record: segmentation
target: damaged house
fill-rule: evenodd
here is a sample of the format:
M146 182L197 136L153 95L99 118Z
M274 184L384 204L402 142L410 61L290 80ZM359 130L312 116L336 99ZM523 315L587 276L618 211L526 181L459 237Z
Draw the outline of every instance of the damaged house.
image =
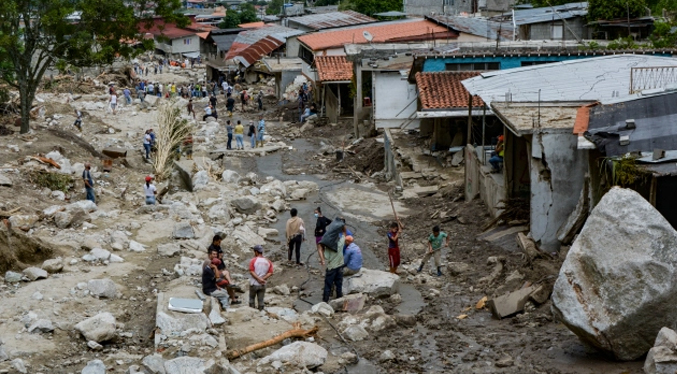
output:
M644 51L645 54L626 54L584 59L485 73L462 82L470 94L477 95L490 107L492 112L504 124L505 152L501 173L495 174L479 162L485 151L481 146L467 145L466 150L466 198L471 199L479 194L496 217L515 200L525 201L529 207L530 235L546 251L558 250L561 244L575 227L568 227L567 221L577 207L592 172L599 169L587 151L579 151L579 138L574 132L580 108L596 103L605 104L640 97L639 90L631 90L633 70L640 68L649 71L656 68L677 67L677 60L670 58L671 51ZM669 80L654 79L654 85L643 89L663 87ZM642 81L635 76L635 82Z

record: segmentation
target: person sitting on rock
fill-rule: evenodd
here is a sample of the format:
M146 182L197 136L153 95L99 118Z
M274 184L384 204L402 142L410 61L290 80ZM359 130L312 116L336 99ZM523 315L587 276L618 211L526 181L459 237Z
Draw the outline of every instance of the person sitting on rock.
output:
M361 269L363 263L363 259L361 250L354 242L354 237L348 234L345 238L345 242L347 245L344 251L344 268L343 275L344 277L354 275L358 273Z
M232 304L240 304L240 302L235 294L235 290L241 288L233 283L229 272L226 268L224 258L223 260L224 253L221 247L222 237L218 234L213 237L212 243L208 249L208 254L209 258L203 263L203 267L214 259L218 259L220 263L216 264L218 272L217 277L217 285L226 289L232 301Z
M218 299L224 310L229 306L229 302L230 300L228 292L221 287L217 285L217 275L219 272L216 263L222 262L217 258L213 258L207 266L203 266L202 279L202 290L205 295L212 296Z

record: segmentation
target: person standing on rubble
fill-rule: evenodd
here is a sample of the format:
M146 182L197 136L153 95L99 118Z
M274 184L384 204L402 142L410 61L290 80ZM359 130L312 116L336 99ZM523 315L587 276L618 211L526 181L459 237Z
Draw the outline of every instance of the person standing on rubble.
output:
M400 233L399 226L397 222L392 222L390 225L390 229L387 234L388 246L388 254L390 270L390 273L394 274L398 274L397 269L400 264L400 254L399 243Z
M314 233L316 240L316 244L318 252L322 249L320 244L319 244L326 231L327 226L331 225L331 220L323 216L322 212L321 207L318 206L315 210L314 215L316 219L316 225Z
M74 127L75 125L81 132L82 130L82 113L80 110L76 109L74 109L75 111L76 119L74 123Z
M112 91L111 89L110 100L110 107L112 111L113 114L116 115L117 97L117 95L114 89Z
M341 298L343 295L342 289L344 261L343 249L345 245L347 236L345 222L341 220L335 220L334 222L342 222L342 226L336 228L341 230L342 235L339 235L336 244L336 250L328 246L322 245L322 248L319 253L321 266L326 264L326 269L324 282L323 299L324 303L328 303L333 289L335 289L337 298Z
M263 147L264 143L265 123L265 121L262 115L260 117L259 115L259 120L256 133L257 133L257 145L261 147Z
M286 237L288 245L288 261L292 262L292 254L295 250L296 265L304 265L300 260L300 250L302 242L305 241L305 227L304 222L301 218L297 216L298 212L296 208L292 208L290 211L291 218L286 222Z
M126 100L126 104L129 105L132 103L131 93L128 87L125 87L124 91L123 89L123 94Z
M231 123L231 120L227 120L226 123L227 137L228 135L227 145L227 149L229 150L233 149L232 148L233 131L234 129Z
M95 203L94 183L90 172L91 168L91 165L88 161L84 166L85 168L82 175L86 191L86 199Z
M263 256L263 249L261 245L257 245L252 248L254 252L254 257L249 264L250 280L249 297L249 306L253 308L257 307L254 302L258 302L258 310L264 310L264 299L267 281L273 274L273 266L272 262Z
M150 130L146 130L143 140L143 144L145 151L145 156L146 160L149 160L150 158L152 139L150 134Z
M449 239L447 233L441 232L439 226L434 226L432 230L432 234L428 237L428 250L425 255L417 271L420 273L425 265L431 257L434 257L435 264L437 269L437 276L442 276L441 269L441 250L443 246L443 240L446 247L449 247Z
M236 140L236 146L239 151L241 149L244 150L244 145L243 141L244 135L244 128L239 119L234 129L234 132Z
M228 116L231 117L233 116L234 107L235 103L235 99L233 98L231 93L227 93L226 107L228 112Z
M250 120L248 130L248 135L250 138L250 144L252 149L256 148L256 142L255 144L256 136L256 128L253 121Z
M193 106L193 102L192 99L189 99L187 106L188 115L190 115L192 114L194 121L196 118L196 114Z
M152 176L149 175L145 177L145 184L144 188L145 198L146 205L154 205L156 204L156 200L157 190L152 181L153 180Z
M263 110L263 90L259 90L259 91L256 97L257 102L258 106L258 110L261 111Z

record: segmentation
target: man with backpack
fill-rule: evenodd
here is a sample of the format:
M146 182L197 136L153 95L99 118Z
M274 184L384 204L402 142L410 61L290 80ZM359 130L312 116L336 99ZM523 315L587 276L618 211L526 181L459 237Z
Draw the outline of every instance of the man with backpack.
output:
M347 236L345 222L338 217L329 226L326 233L320 242L321 247L318 251L320 258L320 264L324 266L326 263L326 269L323 296L323 301L328 302L332 292L332 287L335 287L337 299L343 296L342 290L344 259L343 250Z

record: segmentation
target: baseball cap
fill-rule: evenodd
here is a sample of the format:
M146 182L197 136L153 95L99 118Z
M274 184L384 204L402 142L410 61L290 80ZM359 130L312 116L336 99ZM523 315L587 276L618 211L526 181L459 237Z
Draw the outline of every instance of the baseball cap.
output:
M263 247L260 245L256 245L252 247L253 250L259 253L263 253Z
M150 182L152 179L153 178L149 175L145 177L145 181Z

